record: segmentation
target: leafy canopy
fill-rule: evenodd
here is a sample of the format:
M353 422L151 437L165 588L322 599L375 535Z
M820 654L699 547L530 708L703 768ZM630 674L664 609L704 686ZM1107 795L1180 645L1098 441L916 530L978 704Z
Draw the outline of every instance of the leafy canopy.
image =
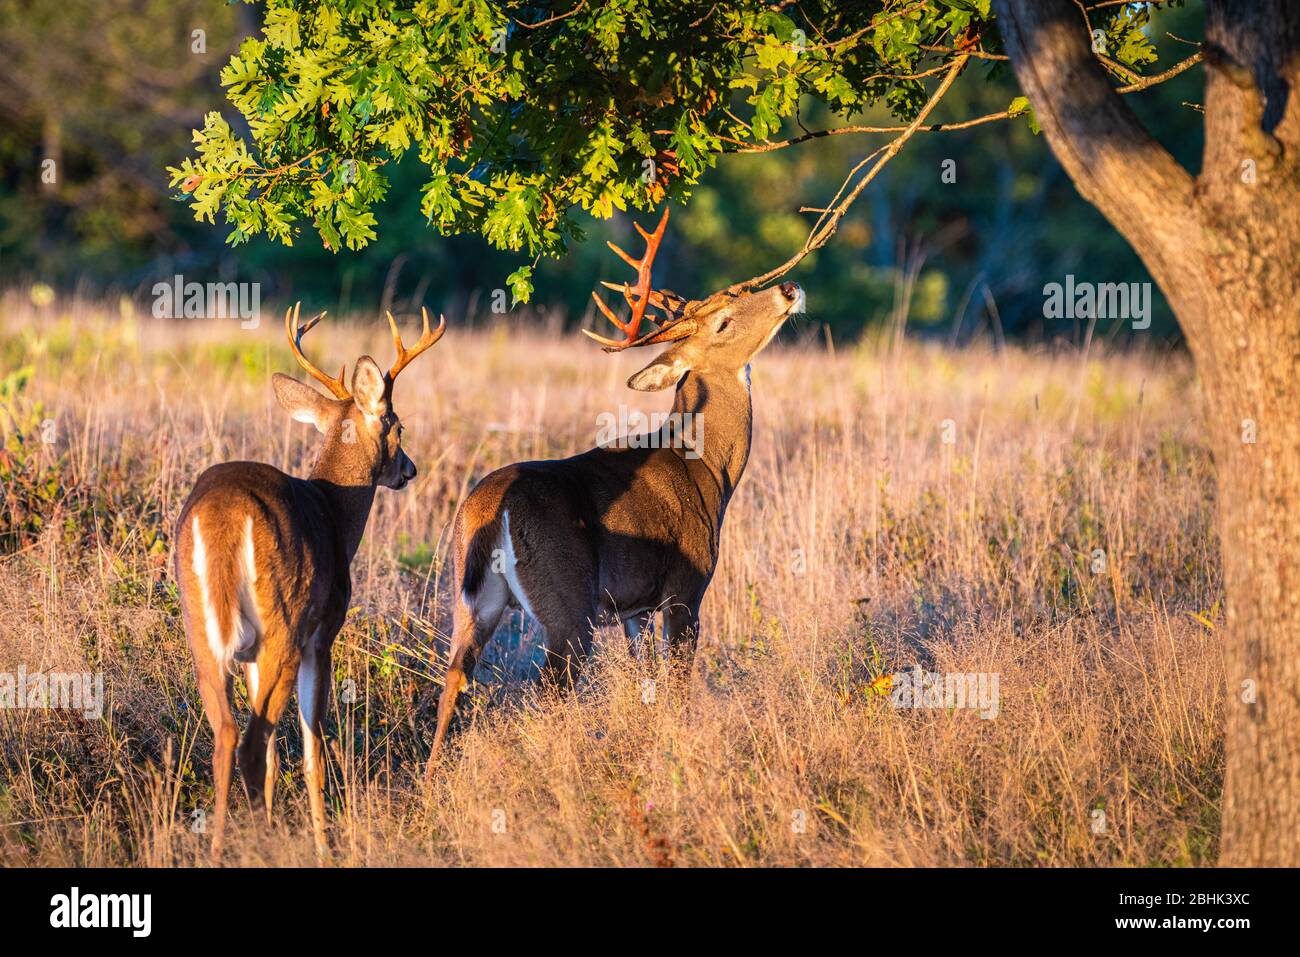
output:
M496 248L537 256L559 254L581 234L577 210L605 219L616 210L647 209L666 199L683 199L720 154L771 140L810 97L844 119L880 104L901 122L913 119L926 100L926 81L961 49L997 50L987 0L720 2L669 0L562 0L558 5L499 0L266 0L263 34L246 39L220 75L229 98L248 126L245 136L215 111L194 134L195 155L170 168L171 183L192 201L195 218L214 223L219 212L232 228L227 241L237 245L260 233L290 245L308 220L328 249L359 248L377 236L374 209L390 186L384 170L413 150L427 173L418 198L422 215L440 234L478 233ZM1125 7L1110 18L1108 44L1119 60L1137 68L1148 59L1142 9ZM523 265L507 280L518 300L531 293L531 265ZM1032 113L1018 100L1012 113Z

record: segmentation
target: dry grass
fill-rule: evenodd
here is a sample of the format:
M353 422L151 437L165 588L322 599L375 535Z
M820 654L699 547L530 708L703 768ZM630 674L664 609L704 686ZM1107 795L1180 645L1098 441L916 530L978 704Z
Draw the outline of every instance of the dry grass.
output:
M602 640L578 694L563 702L542 696L529 678L534 643L516 619L498 635L441 775L427 792L419 783L447 624L447 525L464 490L493 467L521 458L565 455L592 445L600 411L666 408L668 396L631 393L621 385L639 357L607 357L575 338L495 329L453 332L402 379L397 399L420 480L400 495L382 490L354 570L356 607L337 643L337 688L356 692L335 704L328 791L335 864L1009 865L1196 864L1213 862L1218 834L1222 676L1214 634L1220 590L1208 459L1199 442L1199 401L1187 362L1174 358L945 350L919 345L775 346L756 363L754 456L726 523L721 564L704 607L704 635L690 704L642 703L642 681L656 666L629 660L620 636ZM205 861L205 838L192 832L193 812L210 806L209 731L201 716L166 560L171 526L198 471L224 458L258 458L304 475L313 437L274 406L267 373L293 367L275 324L244 332L233 322L157 323L75 303L40 314L11 297L0 306L0 374L31 364L32 381L5 402L12 420L0 474L6 484L0 580L0 670L102 670L109 705L102 721L41 709L0 711L0 865L188 865ZM295 722L285 721L276 829L268 835L236 799L230 863L311 864ZM895 709L875 678L919 664L933 671L997 673L1002 697L995 721L969 711ZM371 323L313 333L321 359L390 354L382 328ZM58 444L40 445L33 429L53 419ZM1096 548L1106 550L1105 572L1091 570Z

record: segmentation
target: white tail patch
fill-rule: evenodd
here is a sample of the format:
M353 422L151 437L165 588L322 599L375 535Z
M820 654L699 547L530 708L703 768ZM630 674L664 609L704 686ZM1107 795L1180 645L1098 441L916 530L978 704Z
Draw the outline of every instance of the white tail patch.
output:
M219 622L212 602L207 573L207 554L200 527L199 517L196 513L192 521L192 529L193 543L191 561L193 571L199 584L200 594L206 634L210 650L218 662L224 663L226 659L224 645L220 632Z
M232 657L246 657L254 648L263 630L261 615L257 605L255 585L258 579L255 557L252 515L245 518L244 534L241 551L241 573L238 591L238 614L235 621L235 639L231 652Z
M192 522L193 546L191 560L192 568L199 585L205 630L209 648L222 669L233 675L233 661L236 655L243 655L252 650L262 631L261 617L257 607L253 586L257 579L252 534L252 517L246 520L243 545L241 549L239 583L236 595L224 599L232 602L231 614L232 634L223 635L213 593L210 584L210 558L202 535L199 516L195 515Z
M536 618L519 578L516 567L518 563L510 533L509 512L507 508L502 514L502 527L500 547L503 551L504 557L502 573L514 597L526 613L536 621Z

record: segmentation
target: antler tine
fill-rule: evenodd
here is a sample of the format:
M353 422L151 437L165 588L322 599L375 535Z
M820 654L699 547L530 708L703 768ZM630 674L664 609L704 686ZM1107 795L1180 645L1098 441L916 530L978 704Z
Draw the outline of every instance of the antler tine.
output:
M650 294L650 305L665 312L671 318L681 310L686 303L684 298L670 292L651 289ZM623 293L629 304L635 304L632 288L626 283L615 283L602 280L600 284L611 290Z
M665 343L685 338L695 333L698 327L694 319L680 319L647 333L639 338L628 340L615 340L607 338L586 329L579 330L603 346L604 351L612 353L631 348Z
M594 290L591 295L594 301L608 320L623 332L628 334L630 324L626 324L618 319L616 315L608 305Z
M607 246L627 264L634 269L639 269L640 265L640 261L631 256L611 241L607 241Z
M287 336L295 358L307 373L327 387L335 397L341 400L352 399L351 393L344 384L346 365L342 367L337 379L328 376L307 359L302 350L301 339L326 315L325 311L320 312L300 328L299 323L300 301L291 309L286 311L285 323Z
M444 334L446 325L444 316L440 313L438 326L431 331L427 308L422 306L421 310L423 326L420 338L412 349L408 350L404 347L394 318L391 311L386 312L397 353L397 358L387 376L389 383L393 382L401 371L413 360L436 343Z
M595 291L591 295L603 313L625 336L624 341L612 340L584 330L589 336L602 344L609 351L616 351L638 345L649 344L649 336L637 337L647 306L653 304L658 308L670 311L666 297L651 288L651 275L652 265L665 231L670 209L665 207L661 220L653 233L649 233L637 224L633 224L646 243L646 251L640 260L635 259L611 242L607 244L627 264L637 270L637 281L635 287L630 287L625 283L620 286L602 281L606 287L622 291L631 308L631 315L626 322L620 321L609 306ZM656 330L651 335L657 335L666 330Z

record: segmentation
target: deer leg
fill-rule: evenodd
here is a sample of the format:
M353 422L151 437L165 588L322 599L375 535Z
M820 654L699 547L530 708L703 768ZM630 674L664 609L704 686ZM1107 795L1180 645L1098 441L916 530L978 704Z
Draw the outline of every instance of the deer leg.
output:
M499 574L488 575L476 596L469 602L463 594L458 596L453 611L453 633L443 690L439 698L435 736L426 770L426 777L431 776L437 761L452 718L457 697L472 675L480 654L493 635L507 604L508 592L504 581Z
M544 676L564 691L570 690L575 684L591 648L593 631L590 619L584 616L580 619L572 616L563 618L541 621L546 637L546 662Z
M622 627L627 644L629 655L634 661L638 658L638 654L641 644L640 636L648 625L653 641L653 612L648 615L636 616L622 621Z
M584 542L577 535L552 542L554 552L565 556L562 565L539 561L528 561L528 555L514 568L511 589L519 603L544 630L546 659L543 668L543 679L552 681L564 691L573 687L590 652L597 613L597 570Z
M276 785L279 779L280 764L277 735L273 728L267 738L265 761L266 765L264 792L266 821L269 826L273 821L273 808Z
M297 675L299 714L303 737L304 775L308 793L314 840L318 858L323 858L329 853L325 832L324 784L325 780L324 747L324 722L328 707L332 672L331 649L332 639L328 642L319 640L319 630L308 643Z
M683 690L689 685L698 638L699 628L698 606L694 607L677 604L668 607L665 611L665 629L668 645L669 666L670 676L675 684L680 684Z
M265 803L264 791L267 781L267 758L276 727L289 699L297 666L297 658L288 659L283 652L267 649L268 644L272 646L285 643L262 642L263 651L255 664L256 689L250 688L251 719L238 748L238 762L250 805L255 812L262 811Z
M231 711L231 698L232 684L230 676L223 673L215 659L195 657L199 664L198 684L206 717L214 731L213 772L215 803L211 849L212 862L217 864L222 854L230 788L238 730Z
M267 737L265 758L266 762L264 793L266 821L269 827L273 820L273 807L276 784L279 778L280 762L276 730L274 726ZM248 690L250 701L256 697L259 679L259 670L256 663L245 664L245 682Z

